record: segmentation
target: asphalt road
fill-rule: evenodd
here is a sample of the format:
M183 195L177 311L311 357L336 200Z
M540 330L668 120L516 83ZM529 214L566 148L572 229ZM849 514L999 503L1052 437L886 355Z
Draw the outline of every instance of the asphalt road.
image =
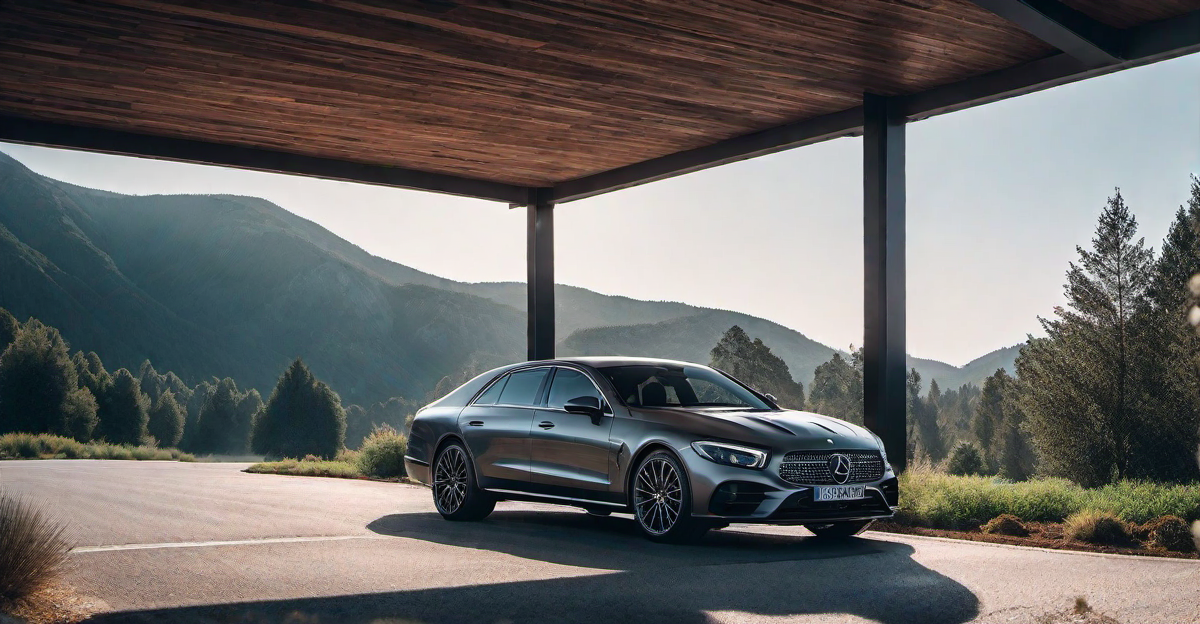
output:
M628 517L593 518L573 509L503 502L484 523L449 523L436 515L427 489L399 484L241 473L246 464L66 461L0 462L0 488L36 499L69 524L75 548L67 581L99 609L95 622L288 622L293 624L434 622L441 623L666 622L1029 622L1069 607L1077 596L1121 622L1200 622L1200 561L1072 553L875 533L841 544L819 543L800 528L736 526L711 534L695 546L658 545L641 539Z

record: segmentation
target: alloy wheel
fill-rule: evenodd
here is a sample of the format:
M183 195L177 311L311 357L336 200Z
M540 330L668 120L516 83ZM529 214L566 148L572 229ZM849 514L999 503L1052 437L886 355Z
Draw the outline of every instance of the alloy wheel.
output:
M461 448L457 446L451 446L444 451L438 459L434 473L433 486L435 503L442 514L454 514L463 504L466 497L468 481L467 460Z
M681 479L674 465L664 457L653 457L641 467L635 482L635 501L636 515L643 528L652 535L663 535L670 531L677 523L682 512L683 500Z

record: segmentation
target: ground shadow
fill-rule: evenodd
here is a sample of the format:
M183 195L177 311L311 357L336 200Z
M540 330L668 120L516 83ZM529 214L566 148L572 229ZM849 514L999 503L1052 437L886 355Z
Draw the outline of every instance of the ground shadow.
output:
M367 527L378 534L455 546L489 550L540 561L593 569L585 576L307 599L252 602L103 614L88 620L95 623L200 622L291 622L297 624L402 622L543 624L555 622L622 622L686 624L712 621L709 613L742 612L769 616L849 614L888 624L909 622L958 624L974 618L979 612L979 600L964 586L913 561L911 545L868 538L831 542L797 536L767 535L728 529L710 534L699 545L679 546L655 544L643 540L627 517L595 518L572 512L498 511L482 523L450 523L431 513L389 515L371 522Z

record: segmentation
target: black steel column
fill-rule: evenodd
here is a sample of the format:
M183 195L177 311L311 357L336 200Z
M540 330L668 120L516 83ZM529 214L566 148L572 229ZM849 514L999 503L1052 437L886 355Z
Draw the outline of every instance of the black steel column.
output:
M527 339L529 360L550 359L554 357L555 332L553 212L552 189L531 189L528 208L527 243L527 262L528 328Z
M905 119L895 99L871 94L864 94L864 271L865 293L864 378L865 425L883 439L889 460L898 473L906 465L905 214Z

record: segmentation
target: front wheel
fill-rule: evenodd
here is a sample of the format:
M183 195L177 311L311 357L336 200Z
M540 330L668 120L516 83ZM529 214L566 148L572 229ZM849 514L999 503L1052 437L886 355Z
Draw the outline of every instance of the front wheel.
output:
M836 522L824 524L803 525L816 536L820 538L846 538L857 535L863 531L872 524L872 520L862 521Z
M633 482L633 495L635 519L644 535L654 541L684 543L697 540L702 537L709 527L691 516L691 494L685 471L674 455L665 451L657 451L644 459L637 469Z
M454 521L480 521L491 513L495 505L495 499L478 487L473 467L469 457L464 448L458 443L451 443L442 449L434 463L433 476L433 496L436 508L443 518Z

